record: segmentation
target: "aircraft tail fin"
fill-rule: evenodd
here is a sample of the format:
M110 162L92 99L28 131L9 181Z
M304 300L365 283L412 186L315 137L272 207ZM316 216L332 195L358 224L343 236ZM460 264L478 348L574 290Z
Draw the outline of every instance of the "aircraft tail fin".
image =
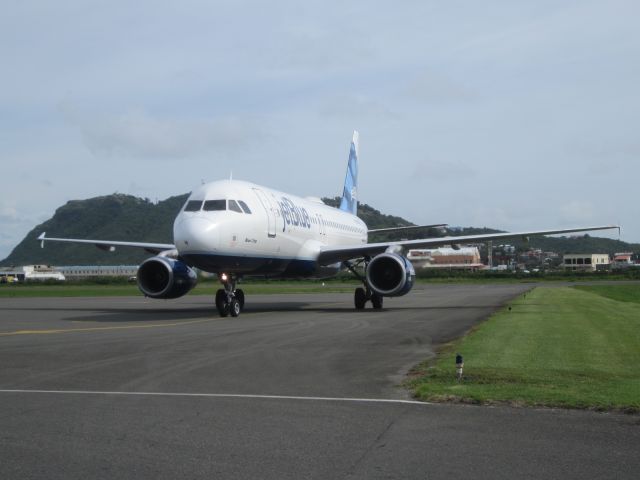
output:
M342 197L339 209L356 215L358 204L357 195L358 173L358 148L359 133L354 131L351 144L347 170L344 184Z

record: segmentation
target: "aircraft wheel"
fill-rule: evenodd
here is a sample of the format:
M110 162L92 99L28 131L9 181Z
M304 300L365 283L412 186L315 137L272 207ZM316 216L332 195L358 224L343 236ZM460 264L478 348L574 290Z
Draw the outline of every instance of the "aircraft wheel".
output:
M221 317L226 317L229 315L230 311L230 305L229 303L225 301L223 305L218 308L219 313Z
M381 309L383 306L383 297L380 295L374 293L371 297L372 304L374 309Z
M229 304L229 311L232 317L238 317L240 313L241 309L240 303L237 298L233 298Z
M242 289L237 289L235 292L235 296L238 301L240 305L240 309L242 310L244 309L245 299L245 295Z
M366 294L364 288L359 287L355 291L354 299L355 307L356 309L360 310L365 308L366 300Z
M227 315L224 314L225 306L227 302L227 292L225 292L223 288L220 288L216 293L216 307L220 313L220 316L224 317L228 316L229 311L227 307Z

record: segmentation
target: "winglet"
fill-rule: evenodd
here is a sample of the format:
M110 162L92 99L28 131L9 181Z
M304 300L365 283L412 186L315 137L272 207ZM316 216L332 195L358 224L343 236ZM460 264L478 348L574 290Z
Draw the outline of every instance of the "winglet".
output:
M351 144L347 170L343 189L343 193L339 209L353 214L357 214L357 209L358 203L357 199L358 169L358 149L359 135L358 131L354 131Z
M44 248L44 243L46 239L45 236L46 232L42 232L42 234L36 239L41 241L41 248Z

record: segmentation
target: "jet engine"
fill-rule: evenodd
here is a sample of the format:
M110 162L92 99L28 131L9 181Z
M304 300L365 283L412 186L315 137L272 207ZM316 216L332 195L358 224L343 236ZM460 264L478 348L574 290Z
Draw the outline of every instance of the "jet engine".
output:
M413 286L415 277L415 271L413 266L409 260L403 256L393 253L388 252L377 255L370 261L366 270L366 280L371 289L376 293L383 296L402 296L408 293Z
M156 256L145 260L139 267L137 273L137 281L139 289L144 295L152 298L171 299L181 297L190 291L197 284L197 276L195 271L181 261L161 256Z

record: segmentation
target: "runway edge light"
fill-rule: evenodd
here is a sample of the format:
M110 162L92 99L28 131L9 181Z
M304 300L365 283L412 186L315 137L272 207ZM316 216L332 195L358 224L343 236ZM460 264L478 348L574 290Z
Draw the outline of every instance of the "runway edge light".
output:
M463 357L462 355L458 353L455 360L456 364L457 379L459 383L460 382L462 378L464 362Z

